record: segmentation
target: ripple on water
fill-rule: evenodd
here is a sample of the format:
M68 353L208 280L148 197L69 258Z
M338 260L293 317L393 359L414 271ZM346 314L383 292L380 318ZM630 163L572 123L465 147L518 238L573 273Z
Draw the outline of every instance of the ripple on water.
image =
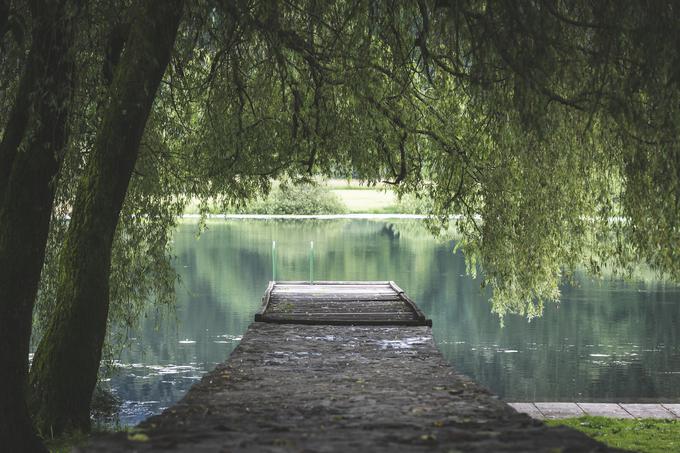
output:
M213 343L218 344L230 344L238 342L242 340L242 336L240 335L236 335L225 334L221 335L217 335L215 340L213 340Z
M153 414L160 413L163 409L183 396L194 383L201 379L205 372L214 367L215 363L200 364L193 362L186 364L149 364L116 362L114 365L122 372L115 373L107 382L114 395L126 395L122 400L117 420L104 420L104 423L116 424L127 426L136 424Z

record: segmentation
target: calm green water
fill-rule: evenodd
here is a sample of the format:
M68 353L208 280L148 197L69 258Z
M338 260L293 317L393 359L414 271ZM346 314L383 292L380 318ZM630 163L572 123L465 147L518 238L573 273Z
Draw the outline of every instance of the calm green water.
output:
M175 236L176 267L181 276L176 315L160 317L150 312L132 345L121 357L119 372L109 380L112 389L124 400L120 422L131 425L177 401L200 376L228 357L247 328L271 276L271 241L277 240L277 280L303 280L308 278L308 247L313 239L315 247L315 278L321 280L393 280L406 290L433 321L433 332L440 349L455 368L482 383L508 401L680 401L680 287L656 283L609 281L596 283L581 277L578 287L564 287L562 304L547 307L544 316L529 323L523 318L509 316L503 329L487 302L489 294L480 291L479 282L466 276L463 255L452 253L453 242L436 242L416 221L329 220L323 221L256 221L236 220L209 222L209 229L196 239L197 225L188 223L180 225Z

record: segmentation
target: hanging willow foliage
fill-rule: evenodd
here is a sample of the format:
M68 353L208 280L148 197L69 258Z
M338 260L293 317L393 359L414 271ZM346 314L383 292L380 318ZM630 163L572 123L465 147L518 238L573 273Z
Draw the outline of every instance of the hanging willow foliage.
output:
M273 178L303 180L315 174L358 175L370 182L389 181L399 193L432 199L429 225L435 233L454 225L460 234L471 271L484 270L485 284L493 288L493 308L498 314L517 313L530 317L540 315L544 302L558 300L560 283L582 265L597 275L606 266L627 274L635 264L645 263L662 275L680 282L679 228L680 168L678 133L680 62L680 13L674 2L560 1L489 2L485 1L300 1L272 2L245 0L192 2L180 32L173 61L157 97L114 245L112 282L113 316L133 320L151 294L169 303L173 289L167 240L184 201L190 197L217 198L235 206L269 191ZM124 23L125 2L92 7L91 36L83 45L84 92L96 92L105 81L106 46L115 30L100 19L112 15ZM97 124L96 95L81 103L80 139L75 141L61 181L62 207L68 206L74 180L87 158L87 124ZM159 278L133 279L125 270L133 263ZM49 289L49 271L44 271L43 287Z

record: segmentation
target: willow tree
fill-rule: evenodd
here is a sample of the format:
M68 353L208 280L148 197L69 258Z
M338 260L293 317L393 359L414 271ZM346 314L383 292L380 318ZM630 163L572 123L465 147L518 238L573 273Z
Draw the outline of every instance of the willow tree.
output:
M15 97L3 128L0 147L0 261L0 353L3 363L0 379L4 384L0 394L0 409L6 415L0 427L0 442L4 448L15 451L40 451L44 449L35 435L24 400L28 367L28 350L31 331L32 312L42 265L54 195L54 179L60 167L68 139L68 118L74 71L72 57L75 24L79 11L78 2L64 1L29 2L28 7L32 23L30 46L23 71L18 80ZM3 16L2 37L7 24Z
M297 172L356 171L368 181L384 180L395 185L399 192L429 197L434 201L430 224L434 232L444 231L453 220L462 237L471 272L480 267L493 291L493 308L498 314L519 313L529 317L540 315L544 302L559 300L559 285L581 266L596 274L605 266L627 273L641 261L674 281L680 280L680 262L675 245L680 238L677 109L680 54L677 49L680 12L672 2L629 3L605 2L550 2L496 3L472 0L452 3L420 1L403 4L396 2L300 2L291 7L248 8L239 3L225 10L241 27L230 37L258 36L266 51L253 54L252 61L272 48L271 63L264 71L249 72L248 62L225 53L216 54L216 67L225 62L234 75L221 81L218 101L236 107L223 115L237 127L221 130L221 137L236 151L259 142L267 134L290 142L290 168ZM280 95L289 127L281 128L282 117L269 114L254 118L246 134L239 126L253 104L252 86L273 70L281 81L266 81Z
M111 259L111 248L119 216L137 158L139 146L158 86L170 59L182 11L182 1L144 1L133 6L132 21L120 60L115 67L106 110L84 173L80 181L64 246L60 254L55 309L36 351L31 372L30 395L36 424L42 432L58 435L67 430L89 430L90 421L89 406L96 380L106 328L108 309L108 281Z
M582 265L597 274L604 265L629 271L632 264L642 262L675 281L680 281L680 258L676 244L680 238L678 129L680 10L671 2L542 2L500 3L468 1L439 7L421 2L422 12L414 48L420 52L422 70L440 94L428 106L427 120L455 145L448 155L433 136L423 136L429 153L422 166L417 152L412 149L413 169L403 190L425 190L434 200L435 227L447 224L452 213L463 236L466 255L484 269L487 283L493 288L493 307L499 313L516 312L531 316L540 314L543 301L558 299L560 281ZM442 93L455 92L456 98Z

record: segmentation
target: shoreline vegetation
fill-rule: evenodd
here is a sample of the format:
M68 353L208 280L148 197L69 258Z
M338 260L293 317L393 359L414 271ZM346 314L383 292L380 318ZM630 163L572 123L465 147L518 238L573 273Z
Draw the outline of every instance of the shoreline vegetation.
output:
M380 183L371 186L357 179L318 179L311 183L284 186L275 180L272 190L266 198L255 200L237 209L231 206L226 206L216 201L211 201L202 207L198 199L191 200L179 217L179 222L189 222L219 220L269 220L273 221L320 220L423 220L427 220L431 202L425 199L418 199L410 193L400 199L388 184ZM660 280L659 275L644 265L637 265L628 273L602 266L600 278L622 278L628 280ZM446 238L461 239L460 233L452 223ZM462 216L451 214L448 219L455 220ZM611 221L620 221L616 217Z
M250 218L271 218L275 216L309 216L313 218L332 215L355 219L357 215L407 215L403 218L425 218L429 207L425 201L410 195L399 198L391 188L385 184L369 186L358 180L331 179L296 185L284 185L276 183L267 197L254 200L241 207L226 206L216 201L211 201L205 204L196 199L190 201L185 208L183 217L188 218L206 213L208 217L225 218L249 218L242 216L259 216Z
M245 213L243 214L206 214L205 219L224 220L236 220L240 219L245 220L298 220L313 219L322 220L345 219L372 219L376 220L391 219L412 219L419 220L426 219L427 215L400 213L384 213L380 214L374 213L358 213L336 214L251 214ZM179 219L193 220L202 218L203 216L197 213L183 214Z

